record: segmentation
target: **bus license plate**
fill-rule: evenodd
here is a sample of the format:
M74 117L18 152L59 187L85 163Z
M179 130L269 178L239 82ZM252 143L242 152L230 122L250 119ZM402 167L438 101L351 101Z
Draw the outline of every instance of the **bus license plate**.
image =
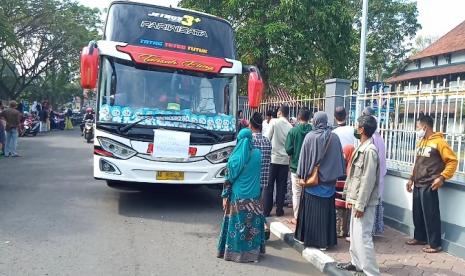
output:
M158 171L156 174L156 179L159 180L184 180L184 172L180 172L164 171Z

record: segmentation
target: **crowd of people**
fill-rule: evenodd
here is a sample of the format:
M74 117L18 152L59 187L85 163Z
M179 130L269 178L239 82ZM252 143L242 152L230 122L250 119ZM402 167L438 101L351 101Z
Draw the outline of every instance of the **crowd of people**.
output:
M334 113L335 125L328 121L327 113L319 111L312 115L310 109L302 108L298 114L297 123L293 126L289 117L289 106L282 105L277 112L277 118L273 118L273 112L267 111L265 120L261 113L254 113L248 122L238 112L238 142L228 161L226 180L222 195L225 214L218 249L218 257L239 262L256 262L265 250L265 240L270 237L265 218L270 216L274 205L276 216L284 216L284 201L289 175L291 179L293 218L290 222L296 225L295 239L307 247L313 247L325 250L337 245L337 214L335 204L337 181L345 181L343 196L350 217L344 221L349 229L347 240L350 244L351 262L337 264L338 269L352 271L360 275L380 275L373 244L373 236L384 232L383 209L384 178L387 172L385 144L380 132L374 110L368 106L353 126L347 125L347 113L344 107L337 107ZM413 214L415 230L414 239L407 241L408 245L428 245L422 250L428 254L442 251L438 191L446 179L452 178L457 166L457 157L440 133L433 132L433 118L423 114L416 121L418 144L413 173L407 185L407 191L413 192Z
M71 118L73 113L71 108L62 107L60 111L54 110L50 102L46 100L41 103L37 102L34 102L31 108L31 113L38 117L40 121L40 132L48 132L52 130L58 130L73 129Z
M18 137L24 134L25 129L23 125L24 121L28 119L32 121L40 121L39 132L47 132L56 129L58 130L73 129L73 126L71 118L73 114L71 108L62 108L60 112L55 111L47 100L42 102L43 103L34 102L31 107L30 111L25 109L24 105L13 100L9 102L7 107L4 106L2 101L0 101L0 157L18 157L20 156L17 151Z

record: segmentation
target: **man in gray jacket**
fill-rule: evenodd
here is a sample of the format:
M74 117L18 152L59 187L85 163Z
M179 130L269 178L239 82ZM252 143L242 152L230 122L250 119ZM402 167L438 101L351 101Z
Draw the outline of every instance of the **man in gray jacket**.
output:
M376 259L372 235L373 225L375 218L375 210L379 200L378 193L379 186L380 162L376 147L373 142L372 136L376 130L377 126L376 118L369 116L362 116L357 120L358 124L354 135L360 140L360 144L352 156L350 170L346 182L346 195L347 207L352 210L351 214L350 233L351 240L350 247L351 262L338 264L337 267L344 270L356 271L356 275L380 275L379 268Z

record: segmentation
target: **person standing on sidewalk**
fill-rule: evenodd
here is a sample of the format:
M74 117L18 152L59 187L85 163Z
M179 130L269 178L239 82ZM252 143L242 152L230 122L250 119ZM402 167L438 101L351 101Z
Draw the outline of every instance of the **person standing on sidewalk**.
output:
M261 167L261 176L260 185L262 190L268 186L269 178L270 165L271 161L271 150L272 148L270 140L266 137L262 135L262 129L263 119L261 113L255 112L250 120L250 127L252 131L253 135L253 146L261 151L262 166Z
M385 142L378 129L376 130L372 137L374 144L378 152L380 163L379 188L379 202L376 207L376 211L375 220L372 233L374 235L381 235L384 231L384 208L383 203L384 183L384 179L387 173L386 162L386 155ZM372 107L367 107L363 110L362 115L372 116L376 119L375 115L375 111Z
M326 249L337 245L336 221L335 200L335 187L337 179L344 175L344 164L341 145L337 135L332 134L332 130L328 123L328 118L326 112L316 112L313 118L313 128L306 136L303 142L298 165L296 173L299 179L299 183L310 177L317 165L318 167L318 184L310 187L306 187L300 202L295 234L295 238L303 243L307 247L313 247Z
M262 132L265 136L266 133L268 133L270 121L272 120L273 116L273 112L272 110L268 110L266 113L266 118L263 122L262 128Z
M286 192L287 192L287 183L289 171L289 157L285 150L285 142L288 134L292 127L288 120L289 114L289 107L284 105L278 109L278 118L271 121L267 135L266 133L267 138L271 140L272 146L271 163L269 183L264 192L263 198L264 202L264 213L265 217L269 217L273 206L273 195L275 184L276 182L276 216L284 216L284 210L283 210Z
M299 123L295 127L291 129L288 135L286 140L285 147L287 153L290 157L290 165L292 188L292 202L294 217L291 221L292 224L296 224L298 212L302 189L298 182L298 178L296 173L299 161L300 153L304 139L307 134L312 128L309 123L310 115L310 110L307 108L302 108L299 112L298 117Z
M272 148L270 140L266 137L262 135L262 126L264 122L261 113L255 112L250 120L250 128L253 134L253 138L252 142L254 147L260 150L261 154L261 158L262 162L260 174L261 174L260 179L261 193L262 195L264 190L268 185L270 172L271 154L271 150ZM265 237L267 241L270 236L270 231L265 223ZM263 205L263 198L262 203Z
M456 155L446 141L441 133L435 133L433 130L434 123L432 117L425 115L417 119L417 136L420 140L416 151L416 159L412 175L409 180L406 186L407 191L411 193L413 190L413 208L414 238L406 242L409 245L429 245L422 250L426 253L436 253L442 251L441 240L441 222L439 205L438 190L443 186L446 179L452 178L457 168L458 162Z
M352 210L351 214L350 231L351 242L349 251L351 256L351 262L337 264L337 268L344 270L356 271L356 275L380 275L379 267L376 260L372 232L376 209L379 199L378 195L380 167L378 152L373 142L372 137L376 130L377 126L376 119L372 116L361 116L357 121L358 124L355 133L356 137L360 137L360 144L354 153L352 158L351 167L346 181L347 185L346 197L347 207Z
M0 117L4 118L6 121L6 128L5 126L6 134L5 153L5 157L18 157L17 149L18 131L21 121L21 113L17 109L17 101L10 101L9 108L0 113Z
M334 127L333 133L337 135L339 137L341 144L343 148L348 145L350 145L354 146L356 141L354 135L353 136L354 131L353 127L347 125L346 121L347 117L347 113L345 108L343 106L339 106L335 108L334 116L337 123L337 126Z

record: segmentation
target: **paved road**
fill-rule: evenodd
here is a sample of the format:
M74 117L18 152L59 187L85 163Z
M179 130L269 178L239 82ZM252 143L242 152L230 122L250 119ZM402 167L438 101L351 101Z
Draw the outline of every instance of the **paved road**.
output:
M76 131L66 132L55 132L47 135L20 139L21 158L0 159L0 275L200 275L322 275L300 258L296 252L275 239L268 243L267 254L259 264L236 264L215 258L215 250L222 212L220 207L219 192L205 188L191 189L184 187L167 187L148 192L121 192L107 188L104 182L92 179L91 146L86 144Z

